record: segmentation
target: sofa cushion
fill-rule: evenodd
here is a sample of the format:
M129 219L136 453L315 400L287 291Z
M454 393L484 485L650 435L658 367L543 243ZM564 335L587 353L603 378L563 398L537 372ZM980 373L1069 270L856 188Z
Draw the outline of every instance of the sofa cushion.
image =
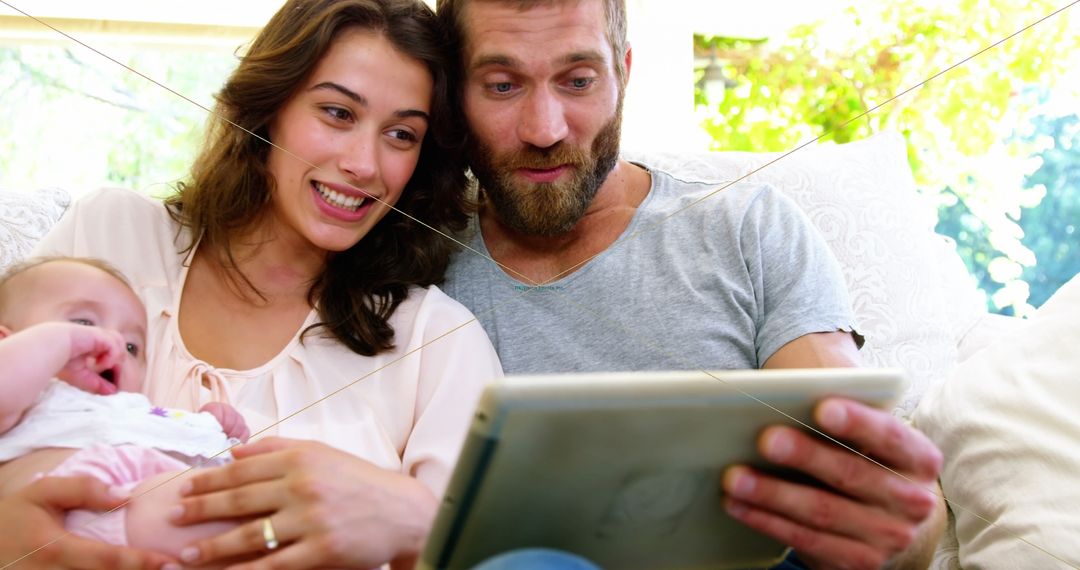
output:
M934 233L936 210L917 193L907 159L905 139L897 133L882 133L865 140L841 145L814 145L788 154L732 152L686 154L626 153L627 158L692 179L729 183L748 174L747 181L773 185L795 201L820 231L838 259L843 270L861 333L867 338L861 355L866 366L905 368L912 384L896 410L902 416L909 416L928 386L943 379L956 362L958 341L985 311L985 304L950 240Z
M30 192L0 191L0 274L15 262L25 257L61 216L71 202L70 195L64 190L57 188L51 188Z
M1033 316L959 365L948 381L930 390L914 415L915 424L940 446L946 460L941 476L942 487L954 514L961 566L973 568L1076 568L1080 563L1080 485L1076 484L1080 468L1080 322L1080 275L1062 286Z

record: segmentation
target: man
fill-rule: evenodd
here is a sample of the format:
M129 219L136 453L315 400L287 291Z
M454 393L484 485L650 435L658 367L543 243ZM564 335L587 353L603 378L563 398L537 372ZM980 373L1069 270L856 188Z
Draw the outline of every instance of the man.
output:
M741 185L712 196L716 187L685 182L618 158L622 100L631 66L623 0L438 0L437 13L452 30L461 58L461 102L469 126L468 157L479 184L481 205L469 246L492 257L499 265L466 251L454 259L445 289L475 312L488 331L508 373L594 370L857 366L857 339L836 261L796 208L775 190ZM793 547L802 561L815 568L861 568L926 566L943 524L943 506L933 491L942 456L926 438L885 413L848 400L832 399L819 404L815 414L822 430L888 465L888 470L796 430L778 426L764 431L758 443L767 460L805 472L830 486L824 490L778 479L740 465L728 469L722 478L727 511L748 525Z

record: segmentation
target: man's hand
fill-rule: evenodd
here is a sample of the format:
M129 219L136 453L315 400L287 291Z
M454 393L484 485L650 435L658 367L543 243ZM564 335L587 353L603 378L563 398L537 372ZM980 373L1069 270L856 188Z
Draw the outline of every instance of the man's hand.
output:
M934 491L943 456L930 440L889 413L853 401L835 398L822 401L815 410L815 419L824 432L890 468L892 472L834 443L788 427L774 425L763 432L758 441L760 453L770 462L802 472L827 485L826 490L787 481L741 466L732 467L724 474L723 487L727 494L726 507L731 515L749 526L794 548L801 559L816 568L879 568L916 543L925 522L932 521L941 504Z
M165 555L112 545L68 534L62 526L65 511L72 509L108 510L123 504L127 497L110 494L105 483L90 477L57 478L46 477L0 500L0 567L11 565L19 570L62 569L104 570L108 569L129 570L157 569L173 561Z

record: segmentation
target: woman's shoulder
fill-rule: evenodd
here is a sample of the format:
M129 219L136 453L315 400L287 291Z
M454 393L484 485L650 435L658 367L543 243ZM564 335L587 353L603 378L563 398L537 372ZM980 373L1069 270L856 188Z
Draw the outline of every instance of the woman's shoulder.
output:
M99 211L104 214L114 214L122 212L142 213L157 212L165 213L165 207L161 200L146 195L126 188L110 187L103 187L92 191L80 197L75 201L73 206L85 211L95 212Z
M160 200L129 190L117 188L103 188L86 194L77 199L69 209L36 247L36 255L70 255L105 259L116 266L130 278L165 264L170 264L182 249L178 244L186 240ZM166 271L170 276L176 271Z
M173 219L162 200L130 189L110 187L104 187L91 192L79 198L73 205L74 213L81 224L96 225L105 233L120 231L137 232L145 237L149 233L155 235L175 235L177 223Z
M441 321L446 319L459 320L463 322L474 318L473 314L462 304L449 296L438 287L433 284L425 287L415 286L410 287L407 299L400 305L399 310L405 309L404 313L413 315L413 318L421 317L429 319L435 318Z
M475 316L465 306L448 296L435 285L424 287L415 286L410 287L408 296L398 307L390 319L390 323L400 344L406 344L406 339L410 339L407 344L417 342L426 343L437 337L451 333L464 333L464 337L471 338L476 332L465 332L458 329L471 329L482 330Z

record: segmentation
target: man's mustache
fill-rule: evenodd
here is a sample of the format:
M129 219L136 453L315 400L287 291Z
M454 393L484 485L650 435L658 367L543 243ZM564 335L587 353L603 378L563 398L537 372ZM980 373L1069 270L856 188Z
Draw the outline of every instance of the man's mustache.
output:
M568 145L564 143L560 143L554 146L546 148L528 147L516 150L503 156L499 162L504 168L517 169L548 169L566 165L576 166L587 163L589 159L588 151Z

